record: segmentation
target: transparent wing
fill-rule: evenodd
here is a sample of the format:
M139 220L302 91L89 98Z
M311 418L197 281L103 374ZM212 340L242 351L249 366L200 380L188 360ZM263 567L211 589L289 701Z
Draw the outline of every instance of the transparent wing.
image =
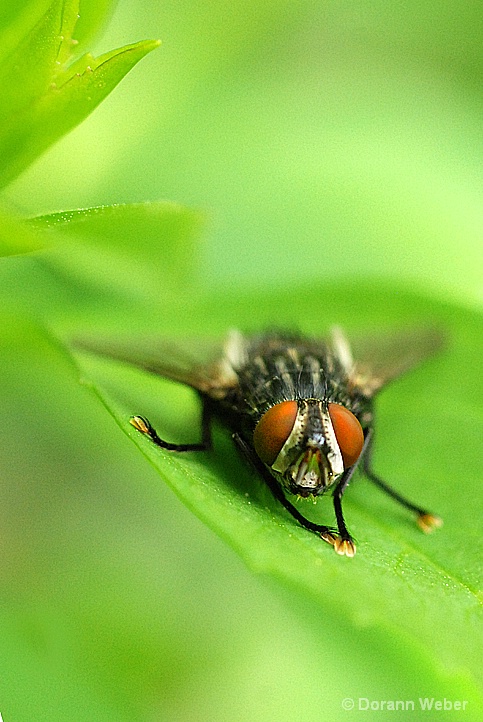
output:
M391 381L442 350L447 342L447 336L441 328L433 327L420 327L400 330L396 333L390 333L378 336L369 336L351 339L350 346L343 347L347 366L347 351L352 355L349 375L351 384L367 396L372 396Z
M155 337L146 337L122 339L91 337L86 336L74 340L73 345L80 349L124 362L165 378L185 384L214 398L220 399L239 382L236 370L244 365L250 340L233 330L223 341L206 339L172 340ZM404 330L394 333L351 338L350 343L341 329L335 328L330 339L308 340L314 347L314 352L323 347L330 347L347 373L351 386L370 398L389 382L435 354L445 345L446 337L440 328L425 327Z
M236 384L237 378L225 352L226 342L196 339L176 341L154 337L126 338L104 338L84 336L73 340L74 347L98 355L121 361L162 377L185 384L201 392L216 398L224 395L229 388Z

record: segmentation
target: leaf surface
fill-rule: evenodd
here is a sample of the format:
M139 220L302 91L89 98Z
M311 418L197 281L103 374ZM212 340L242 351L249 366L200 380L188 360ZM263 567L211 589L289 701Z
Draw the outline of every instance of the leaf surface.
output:
M445 526L428 537L421 533L410 516L360 477L349 490L345 499L346 519L359 544L355 559L342 559L316 537L298 526L273 500L223 437L215 454L181 456L158 449L128 425L130 414L146 413L162 437L175 442L170 419L156 411L153 395L163 407L163 390L196 413L196 400L187 401L185 389L175 390L164 381L91 357L83 361L95 391L114 418L188 507L240 553L250 567L304 591L324 609L343 616L353 624L374 629L384 639L402 639L420 649L421 655L455 679L464 679L477 700L482 681L479 661L483 645L480 524L482 514L481 461L478 451L483 428L478 364L474 362L481 353L482 324L479 315L411 294L363 285L349 287L345 285L307 292L301 301L284 292L206 299L175 317L178 333L232 326L236 314L241 328L264 327L271 317L288 326L298 326L313 333L321 330L318 309L324 307L324 317L358 331L435 321L447 328L452 342L437 358L399 380L381 394L378 405L379 419L375 469L401 492L444 517ZM315 509L303 510L316 521L333 523L330 500L322 499ZM199 432L192 422L188 431L175 424L174 432L183 435L182 441L197 440ZM464 473L464 488L455 483ZM170 325L162 322L161 332Z

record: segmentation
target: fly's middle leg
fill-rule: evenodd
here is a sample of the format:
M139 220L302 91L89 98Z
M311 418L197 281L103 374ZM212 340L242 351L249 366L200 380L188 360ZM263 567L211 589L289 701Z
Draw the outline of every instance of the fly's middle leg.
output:
M334 545L334 549L338 555L352 557L356 554L356 546L354 540L348 530L344 518L342 508L342 497L358 464L356 464L346 470L337 484L333 493L333 501L339 535L335 540Z
M416 520L417 524L425 533L429 533L442 525L442 519L424 508L411 502L393 488L386 482L376 475L372 469L373 433L371 429L367 434L363 459L363 468L365 476L383 491L403 506L417 515Z

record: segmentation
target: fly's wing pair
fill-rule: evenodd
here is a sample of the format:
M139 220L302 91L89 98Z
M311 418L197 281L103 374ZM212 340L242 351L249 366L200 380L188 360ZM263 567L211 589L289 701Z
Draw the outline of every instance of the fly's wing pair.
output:
M442 329L435 327L424 327L420 328L411 328L387 335L356 337L350 342L354 360L349 382L367 397L372 397L390 382L439 352L445 346L447 341L446 336Z
M250 342L250 337L245 337L237 331L233 331L222 341L195 339L179 341L156 338L103 339L92 337L79 338L74 341L75 347L106 357L121 361L160 376L186 385L215 399L223 398L229 389L237 385L236 369L243 365ZM345 369L351 386L370 398L391 381L441 350L445 340L444 335L440 329L426 327L406 330L390 334L356 337L349 343L342 331L336 327L329 338L320 339L321 347L331 347ZM316 347L317 341L312 340L311 344Z
M73 344L75 348L126 363L153 374L191 387L197 391L216 399L224 396L227 390L236 385L236 377L226 357L225 344L209 339L197 339L170 340L157 337L102 338L91 336L85 336L74 339Z

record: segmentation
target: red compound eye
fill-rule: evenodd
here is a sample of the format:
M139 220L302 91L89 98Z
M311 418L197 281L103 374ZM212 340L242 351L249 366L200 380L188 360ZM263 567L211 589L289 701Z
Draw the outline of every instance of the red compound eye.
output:
M345 468L347 468L354 464L360 456L364 442L364 437L362 428L357 418L345 407L338 404L328 404L329 413L334 429L338 444L342 454Z
M270 408L262 417L255 428L253 440L256 453L263 462L270 466L274 463L278 455L288 438L293 428L298 410L298 406L296 401L285 401Z

